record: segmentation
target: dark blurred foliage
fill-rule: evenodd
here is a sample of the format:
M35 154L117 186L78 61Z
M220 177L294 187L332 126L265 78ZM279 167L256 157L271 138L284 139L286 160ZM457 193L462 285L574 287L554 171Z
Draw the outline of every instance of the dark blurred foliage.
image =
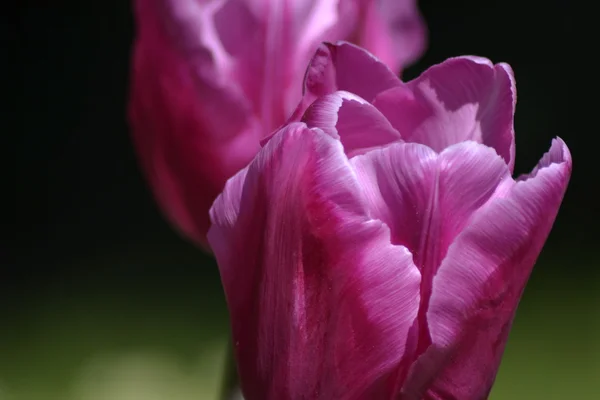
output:
M129 137L125 113L127 97L130 51L134 30L129 1L46 2L41 0L20 2L18 13L3 26L3 37L16 44L16 57L6 57L16 65L16 76L7 76L10 85L17 84L15 128L4 127L4 136L17 141L7 149L12 185L3 191L16 202L5 209L6 221L2 226L7 243L2 252L0 271L0 317L9 325L0 341L0 351L6 347L12 325L16 336L28 331L23 326L27 313L55 296L63 296L66 304L76 305L87 290L98 293L99 304L111 298L139 304L136 310L186 307L181 319L194 319L196 310L216 308L223 315L224 306L217 271L211 259L179 237L162 218L139 171ZM573 46L583 46L584 55L596 52L575 31L578 22L574 2L555 0L535 2L514 0L496 1L430 1L421 1L421 9L428 23L430 48L421 60L404 74L405 79L415 76L428 66L455 55L472 54L510 63L516 74L518 97L516 120L517 144L517 173L528 172L549 147L552 137L561 136L571 149L574 161L573 177L562 208L542 257L544 272L536 270L533 280L555 287L544 276L560 281L572 280L581 285L598 287L600 276L597 269L598 213L594 191L599 178L596 158L598 140L597 127L586 122L589 114L583 112L583 98L575 91L586 85L583 56ZM116 303L109 311L118 316L120 306ZM190 325L199 329L209 329L200 322Z

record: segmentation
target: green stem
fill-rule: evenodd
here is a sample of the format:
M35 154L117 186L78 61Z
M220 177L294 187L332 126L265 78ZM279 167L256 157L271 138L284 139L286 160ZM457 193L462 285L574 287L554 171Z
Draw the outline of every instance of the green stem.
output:
M233 346L230 340L227 346L225 364L220 400L237 400L242 398L239 395L239 382L237 372L237 368L234 353Z

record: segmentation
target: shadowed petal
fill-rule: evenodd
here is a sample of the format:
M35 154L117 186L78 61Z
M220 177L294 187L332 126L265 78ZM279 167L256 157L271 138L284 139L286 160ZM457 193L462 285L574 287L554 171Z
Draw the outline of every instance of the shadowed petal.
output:
M390 394L386 381L402 362L408 330L417 315L420 276L407 248L391 244L388 227L368 217L359 184L338 141L318 130L310 130L302 123L286 126L268 142L248 168L231 178L211 209L212 226L208 236L218 261L230 312L242 387L247 399L354 399L374 393Z

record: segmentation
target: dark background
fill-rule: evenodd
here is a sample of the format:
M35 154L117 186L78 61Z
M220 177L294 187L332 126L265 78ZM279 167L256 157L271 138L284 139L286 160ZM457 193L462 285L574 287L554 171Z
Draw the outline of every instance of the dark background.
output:
M128 1L66 2L22 1L16 18L6 25L9 39L17 39L17 109L16 151L8 171L16 171L16 188L6 191L15 197L14 211L7 209L4 227L3 237L10 239L0 257L0 400L60 400L205 399L216 386L227 329L226 311L216 267L211 259L179 237L161 217L138 169L125 118L133 21ZM420 1L430 32L430 46L423 59L404 73L404 78L416 77L424 68L454 55L473 54L512 64L517 80L518 99L515 126L517 134L517 174L529 171L548 148L553 137L563 137L573 154L574 168L571 183L557 220L523 298L492 399L558 399L591 398L600 393L596 381L600 376L600 324L598 316L600 279L595 188L597 135L576 112L581 107L575 89L581 89L583 57L575 56L574 43L586 46L575 33L577 21L572 1Z

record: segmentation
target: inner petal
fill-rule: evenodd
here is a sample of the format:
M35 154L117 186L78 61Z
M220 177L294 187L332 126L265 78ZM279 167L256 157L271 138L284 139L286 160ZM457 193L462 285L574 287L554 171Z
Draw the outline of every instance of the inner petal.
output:
M439 154L427 146L414 143L398 143L351 158L368 199L372 217L383 220L390 227L394 244L402 244L412 252L416 263L426 274L434 273L452 240L464 227L473 213L485 204L504 180L511 179L505 163L491 148L470 141L451 146Z
M400 133L404 140L425 144L439 152L452 145L467 140L473 140L494 148L511 168L514 162L514 139L513 120L516 91L510 67L504 64L493 65L489 60L475 57L458 57L432 67L415 80L407 83L405 87L395 87L379 94L373 103Z
M343 91L338 91L319 98L306 111L302 119L309 127L316 127L333 136L340 139L347 154L351 156L366 151L371 148L379 147L401 139L399 133L392 127L387 119L372 105L365 100L351 93Z

